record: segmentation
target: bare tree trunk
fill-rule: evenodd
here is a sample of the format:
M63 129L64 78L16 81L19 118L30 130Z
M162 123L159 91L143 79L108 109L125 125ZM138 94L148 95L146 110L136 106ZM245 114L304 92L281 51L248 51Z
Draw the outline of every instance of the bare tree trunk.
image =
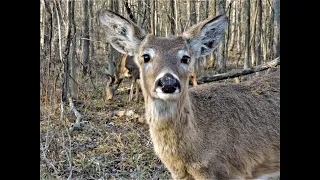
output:
M191 7L190 2L191 1L187 0L187 11L186 9L187 13L187 19L190 25L190 19L191 15L190 17L191 11ZM187 29L187 24L186 27ZM214 1L215 0L213 0L213 1Z
M205 17L206 17L210 15L210 11L209 6L210 5L209 1L205 1L206 5L205 3Z
M69 79L69 60L68 60L70 49L71 38L72 20L72 14L71 1L68 1L68 23L67 34L67 38L64 53L64 67L63 82L62 97L62 101L63 103L67 103L68 102L68 98L67 93L68 95L68 91L69 83L68 85Z
M261 63L262 58L261 53L262 45L261 47L262 41L262 0L258 0L257 11L258 11L257 20L258 18L257 27L256 46L256 65L260 65Z
M207 67L207 69L212 68L213 68L215 63L214 55L212 52L209 56L209 61Z
M200 20L200 2L196 1L195 2L195 8L196 18L196 22L197 24ZM196 62L195 67L195 71L194 71L196 75L199 75L201 72L201 61L203 61L203 57L199 58Z
M175 20L174 18L175 22L175 34L178 34L179 30L178 32L178 11L177 4L177 0L173 0L174 2L174 10L175 8L174 15Z
M159 36L165 36L165 29L163 21L163 20L164 19L159 17L158 24L159 22L159 31L158 32ZM158 6L159 10L160 9L162 8Z
M139 8L141 11L142 14L145 9L144 6L145 3L141 0L137 2L137 4ZM137 17L137 21L136 21L139 26L143 28L142 25L142 19L140 15L138 13Z
M109 44L109 49L108 66L108 74L112 77L114 76L115 70L115 66L116 58L117 60L119 55L120 57L120 53L118 53L118 51L113 48L111 44ZM110 7L114 12L119 13L119 1L117 0L113 1L111 2L113 2L111 6Z
M70 86L71 94L72 99L77 99L78 97L78 90L76 73L77 71L76 57L77 49L77 39L76 32L77 34L76 27L74 12L74 10L75 0L71 1L71 7L72 11L71 15L72 27L72 33L73 37L72 44L72 54L70 66L71 79L70 83L71 87Z
M154 20L155 16L155 11L154 7L155 7L154 5L156 0L148 0L151 1L149 5L150 5L150 14L151 16L149 20L150 22L151 27L150 25L151 34L152 34L156 35L155 28L155 24Z
M154 16L155 30L154 28L155 32L155 35L159 36L160 34L159 24L158 19L160 18L158 12L159 8L158 7L158 3L160 2L156 1L155 0L154 7Z
M227 33L225 47L225 64L227 63L228 57L229 46L230 38L230 33L233 33L234 35L234 32L231 32L232 28L231 25L232 27L231 23L233 22L229 21L228 20ZM235 2L232 0L228 0L228 10L229 8L228 14L229 18L231 18L232 6L232 4Z
M176 21L175 16L176 18L175 14L176 14L175 4L175 0L171 0L170 2L171 10L171 16L167 16L169 17L170 24L171 26L170 30L172 31L170 31L172 35L175 35L176 33Z
M236 6L236 2L233 1L233 8L231 22L232 22L231 25L233 27L230 27L231 31L230 46L229 51L233 51L235 43L235 39L236 31L237 23L236 18L237 18L236 14L237 16L236 9L237 11Z
M191 24L190 24L191 26L197 23L197 19L196 6L196 1L192 0L190 0L190 18Z
M224 70L225 72L227 68L226 67L227 62L228 58L229 41L230 37L231 25L231 20L229 20L228 23L226 31L227 31L224 37L225 37L224 50ZM229 9L224 11L226 12L224 13L228 13L228 17L231 19L232 4L233 2L232 0L228 0L227 2L228 4L227 9ZM224 7L226 8L226 4Z
M140 8L140 6L144 9L143 14L143 19L142 17L140 22L142 23L137 23L144 29L148 29L144 26L147 26L145 24L147 23L145 23L148 18L147 13L148 7L146 3L142 1L138 1L142 3L143 4L139 5Z
M88 0L83 0L83 35L82 34L83 40L82 52L83 68L83 74L86 75L87 75L89 68L88 66L89 62L89 44L90 46L89 37L89 24L88 7Z
M120 4L119 0L114 0L113 9L115 12L119 13L120 11Z
M124 4L128 15L129 15L129 17L132 21L136 23L137 22L135 18L134 19L133 11L132 13L130 6L129 8L128 0L124 0Z
M177 13L176 13L179 25L177 25L177 31L179 35L182 32L184 32L184 30L186 27L186 26L183 22L183 21L182 17L186 17L187 15L187 11L185 11L185 3L177 3ZM178 17L179 14L179 19ZM183 11L182 9L183 7Z
M151 20L152 16L151 8L150 4L151 0L145 0L145 9L146 9L145 13L146 19L146 23L143 24L147 24L145 26L146 31L150 33L151 33L151 26L152 28L151 24Z
M136 79L134 78L132 78L130 89L130 93L129 96L128 101L131 102L133 98L133 94L134 84L136 83Z
M47 105L49 100L49 84L50 74L51 68L50 70L51 65L52 53L52 37L53 33L52 32L53 22L52 18L53 14L53 9L51 5L51 2L53 1L47 0L44 1L46 12L46 16L47 24L45 29L44 40L45 47L44 48L44 53L45 57L48 57L46 70L47 70L46 82L45 85L45 100L44 105Z
M43 52L44 46L44 26L45 28L44 21L45 16L44 13L45 15L44 7L44 3L43 1L45 0L40 0L40 51Z
M92 0L90 0L89 3L90 20L90 34L92 41L90 43L90 58L92 62L94 60L95 48L95 42L94 44L95 40L94 32L93 28L95 27L94 24L94 20L93 5L94 1Z
M214 18L216 15L216 0L212 0L211 3L212 1L211 8L211 14Z
M62 49L62 29L61 25L62 17L60 8L58 4L57 0L54 0L55 4L56 15L57 19L58 33L58 50L59 48L58 52L60 61L63 62Z
M192 26L196 24L197 22L196 4L196 1L190 0L190 10L189 8L190 14L190 26ZM196 62L200 59L198 59L193 63L195 64L190 64L190 69L191 73L196 74L197 70L197 63L199 62Z
M136 91L135 94L136 92L135 101L136 102L138 102L139 98L139 88L140 86L139 85L140 83L138 79L136 79L136 89L135 87Z
M239 12L238 13L237 19L238 21L237 39L237 50L240 54L242 51L241 47L242 27L242 18L241 18L243 9L241 5L241 1L237 1L236 3L238 3L238 8L237 8Z
M262 41L261 41L263 46L262 46L263 62L264 63L266 62L267 58L267 49L268 45L267 40L267 31L268 27L267 20L267 15L268 13L265 8L262 13L264 15L263 20L264 18L263 28L261 33L262 35Z
M43 23L47 24L44 26L44 33L43 37L44 45L44 54L46 57L48 56L48 51L50 51L51 41L49 44L49 40L50 42L52 38L52 9L51 5L50 5L52 1L50 0L44 0L44 4L46 13L46 17L45 18L46 22ZM50 55L51 53L51 52L49 53Z
M273 41L274 37L273 39L274 35L274 10L271 6L271 14L269 27L270 31L269 29L270 34L269 39L269 45L270 55L269 59L272 59L274 57L273 54Z
M213 68L215 66L215 62L216 58L215 53L217 51L213 51L210 56L209 65L208 63L208 68ZM210 13L211 15L211 16L215 17L216 15L216 8L215 10L216 4L216 0L212 0Z
M219 44L218 50L217 52L218 68L218 72L225 72L226 68L226 64L225 49L225 36L223 36ZM226 1L224 0L220 0L218 3L218 15L223 14L225 13L225 9Z
M195 1L195 7L196 19L196 23L200 22L200 2L199 1Z
M257 0L255 0L253 3L252 13L253 12L254 12L253 14L253 18L254 18L252 22L253 22L252 27L250 43L251 53L251 65L254 66L255 66L256 62L255 44L256 28L257 13L258 13L256 5L257 5Z
M276 21L277 25L277 34L276 38L277 40L275 53L275 57L278 57L280 54L280 0L274 0L274 17Z
M100 42L101 37L100 39L101 35L100 36L101 31L99 30L97 30L94 35L96 40L97 40L96 44L95 44L97 49L102 49L101 40ZM101 5L100 5L99 1L96 1L94 4L94 9L100 9ZM96 16L95 17L95 24L99 26L100 24L99 18Z
M196 75L199 75L201 72L201 60L202 62L204 58L202 57L198 59L196 65L196 69L195 67L196 71Z
M250 0L246 0L245 5L246 15L245 13L246 18L246 22L244 23L243 23L245 28L244 28L246 32L245 33L245 51L244 68L246 69L251 67L250 58L250 27Z

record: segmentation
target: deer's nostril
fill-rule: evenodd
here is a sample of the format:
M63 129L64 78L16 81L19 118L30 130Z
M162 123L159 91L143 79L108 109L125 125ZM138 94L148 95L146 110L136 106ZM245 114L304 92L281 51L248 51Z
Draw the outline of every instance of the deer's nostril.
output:
M163 87L164 84L162 83L161 79L159 79L157 85L157 86L162 87Z

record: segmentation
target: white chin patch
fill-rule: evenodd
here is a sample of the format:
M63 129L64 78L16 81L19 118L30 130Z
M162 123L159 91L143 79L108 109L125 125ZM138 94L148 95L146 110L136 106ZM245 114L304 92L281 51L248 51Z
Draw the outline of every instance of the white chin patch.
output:
M170 100L177 99L179 97L179 93L169 93L171 94L165 93L157 93L158 97L161 99L166 100Z
M158 87L156 90L156 93L159 98L165 100L169 100L176 99L178 98L180 94L179 89L176 89L175 92L171 93L163 93L161 89L161 88Z

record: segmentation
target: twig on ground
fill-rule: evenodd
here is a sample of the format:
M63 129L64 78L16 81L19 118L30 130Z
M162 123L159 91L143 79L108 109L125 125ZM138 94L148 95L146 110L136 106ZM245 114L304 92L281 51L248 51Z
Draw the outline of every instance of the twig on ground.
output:
M66 129L68 135L69 143L69 149L67 146L66 148L64 135L63 130L61 134L62 134L62 145L63 149L65 149L66 156L69 164L70 172L69 177L68 175L68 180L70 180L72 176L72 172L73 168L72 164L72 160L71 147L72 149L71 144L71 139L70 135L68 131L68 129Z
M50 165L53 170L54 170L54 174L57 175L58 174L56 169L52 162L48 159L47 159L45 151L47 150L43 147L44 145L43 146L41 142L40 145L42 153L42 157L45 162L49 165Z

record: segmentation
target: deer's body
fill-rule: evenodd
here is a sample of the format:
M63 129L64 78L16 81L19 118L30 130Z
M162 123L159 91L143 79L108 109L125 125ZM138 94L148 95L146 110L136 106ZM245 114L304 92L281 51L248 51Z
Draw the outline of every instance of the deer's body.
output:
M178 174L176 178L179 179L190 176L198 179L212 179L213 176L217 179L252 179L257 178L265 174L279 172L280 166L280 115L279 111L280 105L279 78L279 72L274 72L266 77L260 78L249 84L225 84L215 83L202 85L189 89L189 98L177 103L174 112L176 112L175 119L167 119L167 111L162 107L170 107L175 105L166 105L162 104L159 113L163 115L156 116L151 112L158 107L151 107L152 103L146 105L146 115L149 119L150 123L150 132L155 148L156 153L171 171L179 170Z
M267 174L279 173L280 169L280 77L279 71L253 81L239 84L220 84L216 83L198 86L188 89L189 75L188 65L194 63L196 58L206 55L211 52L217 46L226 26L226 17L222 16L204 21L193 27L182 35L171 38L161 38L146 34L132 22L112 12L109 11L101 15L101 21L106 27L109 35L108 40L118 51L134 56L140 72L141 86L145 101L146 119L149 125L155 152L168 169L174 179L251 179L260 177Z

